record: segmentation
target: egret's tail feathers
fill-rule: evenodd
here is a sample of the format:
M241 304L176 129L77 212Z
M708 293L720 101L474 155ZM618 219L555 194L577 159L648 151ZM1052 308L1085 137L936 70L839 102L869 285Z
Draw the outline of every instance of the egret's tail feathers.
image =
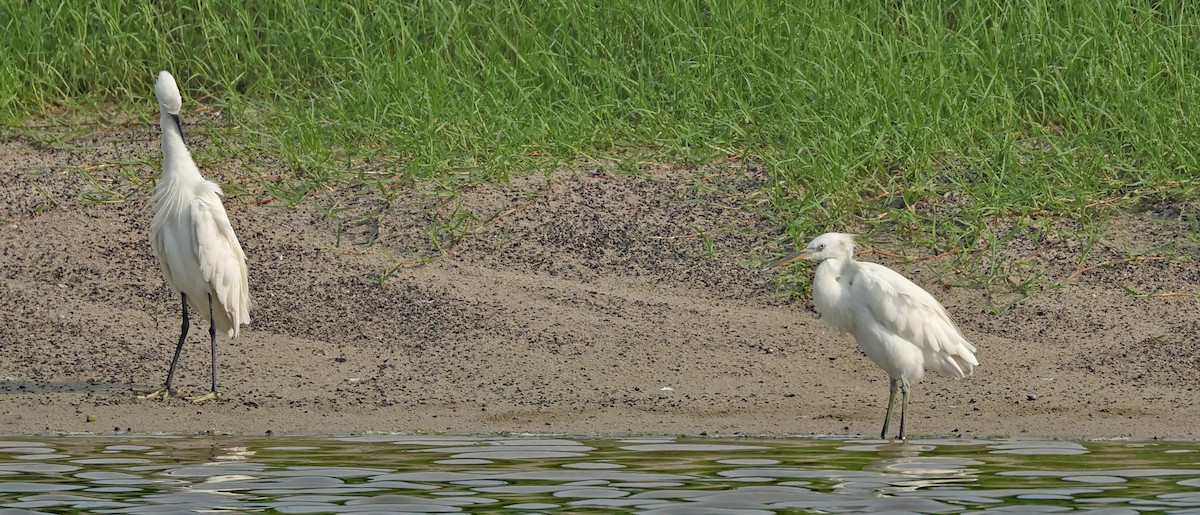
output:
M979 363L972 352L965 347L960 346L956 349L946 349L958 351L953 353L949 352L925 352L926 367L933 370L942 375L954 378L962 378L971 375Z
M214 307L214 315L217 319L217 325L218 329L224 331L229 338L237 338L240 334L240 326L248 324L250 321L247 310L242 310L240 314L236 309L231 312L218 302Z
M240 334L240 326L249 324L250 320L248 312L248 305L231 310L214 296L214 303L212 307L212 321L219 332L230 338L237 338ZM209 312L208 300L203 296L187 296L192 309L204 319L209 319Z

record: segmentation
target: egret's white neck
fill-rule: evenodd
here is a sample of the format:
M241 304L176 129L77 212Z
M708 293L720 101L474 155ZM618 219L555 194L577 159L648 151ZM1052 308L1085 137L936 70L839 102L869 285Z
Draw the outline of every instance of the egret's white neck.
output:
M854 262L853 255L832 256L826 259L821 264L827 264L827 267L835 271L839 272L844 268Z
M162 132L163 169L162 178L165 182L184 178L193 179L201 179L200 175L184 142L180 128L172 115L164 111L160 117L160 124Z

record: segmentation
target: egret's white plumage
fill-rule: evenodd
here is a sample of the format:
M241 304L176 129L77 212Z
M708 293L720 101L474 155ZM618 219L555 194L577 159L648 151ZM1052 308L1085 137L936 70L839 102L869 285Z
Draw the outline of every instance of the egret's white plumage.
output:
M897 388L902 392L901 418L899 438L903 439L908 387L923 378L926 368L956 379L970 375L979 363L974 354L977 349L960 332L945 309L931 294L898 273L880 264L856 261L853 257L855 246L852 234L828 233L817 237L802 250L776 262L772 266L781 266L800 259L820 260L812 285L814 306L824 320L839 331L850 333L867 356L890 376L890 396L881 438L885 439Z
M179 115L182 99L172 74L162 70L154 86L161 113L163 168L151 200L154 210L150 231L151 244L167 283L182 295L183 323L181 334L164 389L151 395L169 395L175 366L188 329L188 305L210 322L210 337L213 355L212 392L195 400L206 400L217 397L216 376L216 330L223 331L229 337L237 337L243 324L249 323L250 300L245 255L229 221L221 200L222 192L218 185L202 177L184 141Z

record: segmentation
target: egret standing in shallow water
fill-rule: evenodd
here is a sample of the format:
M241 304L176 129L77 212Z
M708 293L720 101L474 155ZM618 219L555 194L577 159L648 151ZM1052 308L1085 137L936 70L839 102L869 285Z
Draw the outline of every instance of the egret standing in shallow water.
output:
M952 378L961 378L971 374L979 363L974 354L976 347L965 339L941 304L928 292L893 270L879 264L856 261L853 256L855 246L852 234L828 233L815 238L802 250L772 263L769 268L782 266L801 259L820 261L812 285L813 302L817 311L825 321L838 330L852 334L863 352L890 376L890 395L880 439L886 439L897 389L901 392L901 412L898 438L903 441L909 388L923 377L926 367Z
M169 397L177 363L189 329L188 305L210 321L209 333L212 355L212 381L210 393L189 399L195 402L221 399L217 386L216 336L218 328L232 338L238 337L240 325L249 323L249 307L250 303L245 255L235 234L222 204L220 186L202 177L185 144L180 120L181 96L173 75L163 70L157 77L155 90L161 113L163 168L151 200L155 212L150 227L150 241L166 282L181 295L182 313L181 333L170 366L164 388L147 394L146 398Z

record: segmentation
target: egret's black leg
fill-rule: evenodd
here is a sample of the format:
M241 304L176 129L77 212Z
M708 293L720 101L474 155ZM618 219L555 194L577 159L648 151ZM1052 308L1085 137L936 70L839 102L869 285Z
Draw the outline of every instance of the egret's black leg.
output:
M191 401L198 404L209 401L218 401L222 400L222 396L217 392L217 368L216 329L215 320L213 317L212 293L208 293L210 322L209 332L211 348L211 369L212 387L210 393L200 396L188 398Z
M189 320L186 294L181 293L182 315L182 320L181 333L169 369L165 387L166 396L170 394L171 386L179 357L189 329Z
M894 403L896 393L898 386L898 381L893 378L889 378L890 382L889 389L889 399L880 438L886 440Z
M212 361L211 368L211 373L212 385L211 392L217 394L217 361L216 334L215 319L213 316L212 294L208 294L210 317L210 323L209 332L211 347L211 357Z
M905 424L909 390L909 386L906 380L902 380L901 385L901 414L900 419L899 434L898 438L901 440L905 440Z

